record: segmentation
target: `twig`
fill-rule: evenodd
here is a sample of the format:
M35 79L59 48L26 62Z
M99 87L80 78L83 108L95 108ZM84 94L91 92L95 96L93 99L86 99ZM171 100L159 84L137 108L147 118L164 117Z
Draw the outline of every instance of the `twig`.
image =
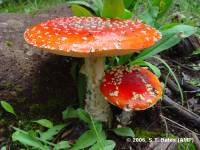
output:
M192 133L193 131L196 135L200 135L200 134L195 132L180 124L166 117L161 114L160 117L162 117L171 122L172 123L173 123L182 128Z
M180 66L181 67L191 71L195 71L197 70L190 68L192 67L189 67L184 64L182 64L175 60L170 59L170 61Z
M169 133L168 126L168 125L166 120L163 116L161 112L160 116L165 125L166 135Z
M200 92L200 88L194 86L182 79L178 78L178 81L179 83L186 91L183 92L191 93L195 93ZM168 78L167 83L167 84L169 87L171 89L177 93L179 93L179 89L178 89L177 85L172 79ZM161 76L162 81L163 80L165 80L166 76L165 77L163 73Z
M171 109L172 109L179 115L187 119L187 122L192 122L195 127L199 128L200 126L200 116L187 109L174 101L170 98L167 96L165 94L162 100L162 102L166 105L171 107Z

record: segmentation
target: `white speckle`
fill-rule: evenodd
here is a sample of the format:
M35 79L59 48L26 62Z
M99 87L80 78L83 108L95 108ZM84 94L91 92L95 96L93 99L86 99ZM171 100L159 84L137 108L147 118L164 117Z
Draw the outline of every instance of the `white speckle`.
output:
M136 111L142 110L139 108L135 108Z
M109 96L116 96L117 97L119 93L119 91L113 91L115 92L111 92L110 91Z
M141 33L144 33L142 34L146 35L146 31L143 31L142 29Z
M48 35L49 33L50 32L45 32L44 35Z
M85 37L82 37L83 40L87 40L89 38Z
M153 103L151 99L149 99L148 98L147 103L152 104Z
M62 37L61 40L63 41L67 40L67 37Z

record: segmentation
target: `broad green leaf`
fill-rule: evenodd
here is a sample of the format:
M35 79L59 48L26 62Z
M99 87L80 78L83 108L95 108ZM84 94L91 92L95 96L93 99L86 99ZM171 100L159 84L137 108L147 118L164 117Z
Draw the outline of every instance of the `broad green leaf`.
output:
M90 129L93 130L94 134L95 132L97 137L98 135L98 140L97 138L98 142L100 140L101 141L106 139L106 135L103 129L102 124L101 122L96 121L92 119L91 118L91 123L89 125Z
M64 120L70 118L78 118L78 115L77 110L76 110L72 108L68 108L62 112L62 117Z
M103 3L103 8L101 16L103 17L110 18L122 18L124 14L125 9L124 5L123 0L115 0L113 3L113 0L104 0Z
M59 124L61 125L57 125L49 129L45 132L40 133L40 138L43 140L52 140L54 136L60 132L66 125L64 124Z
M146 61L145 60L145 64L155 73L157 77L160 77L161 76L161 72L159 68L156 66Z
M135 62L137 61L130 62L131 65L147 66L148 67L155 73L157 77L160 77L161 76L161 72L159 68L156 66L146 61L141 60L139 61Z
M118 64L122 65L123 64L127 63L131 57L133 55L131 54L127 54L129 55L120 56L118 62Z
M175 45L181 41L181 39L185 38L195 33L196 32L196 28L191 26L185 25L177 25L169 29L165 30L161 32L162 34L162 39L153 46L149 48L146 49L139 54L135 61L141 60L154 55L163 51L170 48Z
M4 101L0 101L1 105L5 111L10 113L16 116L16 114L13 108L8 102Z
M153 2L153 6L158 6L159 7L159 11L158 18L160 18L164 16L169 10L172 4L173 4L173 0L153 0L152 4Z
M92 9L92 8L91 4L85 1L76 0L72 1L74 0L70 1L68 1L67 4L71 5L75 5L73 4L77 5L81 5L89 8Z
M71 147L68 142L69 141L62 141L58 143L57 143L54 148L53 150L57 150L70 148Z
M45 119L39 119L41 120L32 121L44 127L48 128L52 128L53 127L53 123L49 120Z
M134 0L124 0L124 4L127 10L128 9L132 6L130 5L132 5L137 1Z
M81 6L77 5L72 5L71 8L72 11L75 16L93 16L93 14L87 9Z
M110 140L104 140L103 142L102 140L102 145L99 143L97 143L90 148L89 150L113 150L115 148L116 144L114 141Z
M173 27L167 30L165 30L161 31L164 36L166 35L177 34L177 36L181 39L185 38L189 36L190 36L196 32L197 28L192 26L180 24L180 25L173 26Z
M200 55L200 48L196 49L195 51L193 51L192 55Z
M113 130L115 134L122 136L135 137L134 133L132 129L127 127L125 128L126 127L123 127L119 128L111 129Z
M36 130L30 130L29 129L28 134L33 137L37 137L38 135L38 131Z
M156 26L156 18L158 14L159 10L159 9L160 8L151 6L145 10L139 17L142 21L152 26Z
M159 7L160 5L161 0L152 0L152 5L155 6Z
M124 13L122 17L122 19L128 19L132 18L133 14L133 13L126 9L125 8Z
M77 111L79 116L79 120L80 119L85 122L89 124L91 123L90 115L84 110L80 108L77 109Z
M18 141L22 144L26 145L27 146L31 146L38 149L43 150L49 150L45 148L43 144L42 146L42 143L33 137L27 134L17 131L13 133L12 136L12 140L14 141Z
M164 25L159 28L159 30L166 30L171 28L177 25L180 25L177 23L168 23Z
M95 144L97 140L95 135L93 131L91 130L89 130L87 131L80 136L79 138L73 146L71 150L77 150L86 148L94 144L94 142Z
M0 149L2 150L6 150L6 146L4 146Z
M62 112L63 118L63 119L74 118L78 118L83 121L87 123L90 123L90 115L84 110L80 108L79 108L76 110L72 108L67 108L66 110Z
M101 16L101 13L103 9L103 4L102 0L92 0L93 4L93 7L92 5L94 12L95 10L95 12L97 16Z

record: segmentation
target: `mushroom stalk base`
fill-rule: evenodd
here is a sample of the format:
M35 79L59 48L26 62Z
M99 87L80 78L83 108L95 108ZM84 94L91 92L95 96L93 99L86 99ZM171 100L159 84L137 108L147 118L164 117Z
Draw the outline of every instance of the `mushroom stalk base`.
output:
M135 112L131 111L122 110L121 114L119 115L118 120L123 126L126 126L132 123L132 120L134 113Z
M87 112L91 115L97 120L104 122L110 122L112 114L108 103L107 102L104 98L100 90L100 83L104 75L104 59L106 58L88 57L89 58L85 58L85 63L82 69L85 69L81 71L85 74L86 74L87 78L87 88L86 103L85 108Z

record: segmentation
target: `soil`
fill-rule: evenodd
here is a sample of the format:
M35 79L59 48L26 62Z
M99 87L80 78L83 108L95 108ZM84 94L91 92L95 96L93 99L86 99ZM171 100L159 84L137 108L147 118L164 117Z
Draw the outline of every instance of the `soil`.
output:
M78 102L76 82L77 82L73 75L77 71L72 69L73 67L81 63L81 59L59 56L41 51L27 44L26 43L23 38L23 34L26 28L30 26L46 20L64 16L71 16L72 14L67 6L60 6L51 10L43 10L33 15L10 13L1 13L0 16L0 99L5 100L12 104L16 112L21 120L30 120L35 119L48 118L57 122L61 121L61 112L68 106L77 106ZM134 129L139 128L160 133L165 133L166 131L181 136L191 136L187 130L181 129L172 123L165 120L159 116L161 114L198 133L200 133L200 128L197 128L180 117L169 110L160 102L156 106L145 111L136 112L133 118L132 122L129 126ZM200 75L199 71L192 71L178 64L192 68L188 63L200 63L199 58L193 57L188 57L192 52L192 50L184 52L182 56L177 48L164 54L162 56L176 72L180 79L185 79L186 77L199 77ZM117 145L116 150L149 149L149 143L144 143L129 141L125 138L120 137L108 131L108 139L112 139L116 141ZM2 141L6 142L9 141L9 133L11 132L7 125L14 125L18 124L18 120L6 113L0 108L0 147ZM187 100L186 106L191 110L200 115L200 107L199 97L195 96L196 93L184 93ZM74 131L73 134L69 135L68 139L77 139L85 129L85 125L76 119L73 127ZM173 99L179 99L179 94L169 87L167 85L166 94ZM115 115L113 122L113 127L117 127L120 123L116 119L117 115L122 111L112 106L112 109ZM175 58L170 57L173 55L174 51L180 54ZM167 73L166 69L161 69L166 78ZM167 125L169 129L165 129ZM173 59L172 62L169 58ZM183 77L183 72L185 76ZM184 89L185 91L189 89Z
M25 114L32 117L36 116L41 117L40 112L47 113L47 114L52 111L48 110L50 104L52 109L53 107L55 111L60 111L63 107L62 103L67 105L76 100L75 84L70 73L70 68L74 63L80 60L72 58L59 56L43 52L34 47L29 45L25 42L23 38L23 34L26 28L30 26L46 20L55 18L59 16L70 16L71 14L67 6L61 6L52 10L38 12L38 13L33 15L8 13L4 13L0 14L0 74L0 99L7 100L16 106L18 114L26 112L30 112L32 114ZM59 106L56 102L60 101L60 106ZM43 107L39 107L39 105L44 105Z

